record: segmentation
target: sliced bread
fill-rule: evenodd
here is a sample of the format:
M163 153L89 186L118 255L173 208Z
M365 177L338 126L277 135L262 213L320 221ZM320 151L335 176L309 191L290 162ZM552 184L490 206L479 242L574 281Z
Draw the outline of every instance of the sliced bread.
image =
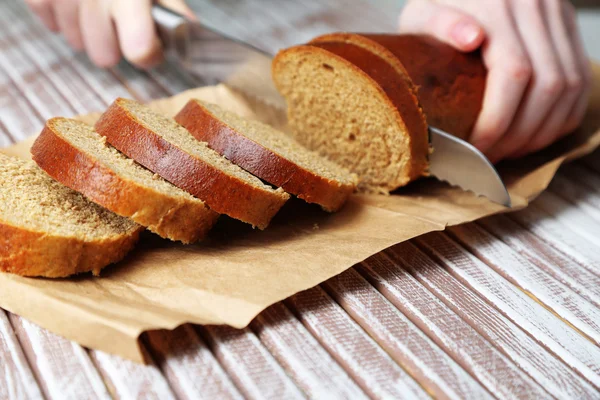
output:
M444 130L466 140L471 132L481 109L486 81L486 69L478 52L464 53L430 36L420 35L330 33L313 39L310 43L329 42L341 42L354 44L367 50L384 59L396 70L400 77L408 78L409 84L416 86L419 100L424 110L429 124Z
M0 271L26 276L35 276L56 278L91 271L97 276L103 267L121 260L135 244L143 227L126 218L121 217L89 201L82 195L55 181L32 162L19 159L0 154L0 237Z
M204 201L212 210L253 225L261 229L266 228L272 218L289 198L289 194L280 188L276 190L262 182L257 178L229 161L207 146L205 142L198 141L184 128L171 119L133 100L118 98L100 118L95 125L96 131L107 138L108 142L126 155L170 182Z
M360 179L359 189L367 191L387 193L427 173L429 148L427 128L424 115L416 97L416 91L408 77L401 77L387 61L367 50L351 43L329 42L319 42L294 47L279 52L273 61L272 70L275 85L286 100L288 109L288 118L292 133L298 141L358 175Z
M92 127L82 122L64 118L53 118L48 121L31 149L34 161L53 178L65 185L81 193L94 202L122 216L128 217L137 223L165 238L191 243L203 238L218 218L218 214L210 209L200 200L164 180L136 163L106 143L106 138L96 133Z
M292 138L264 123L245 119L216 105L194 100L190 100L174 119L199 140L207 142L210 147L229 160L258 177L310 203L320 204L327 211L338 211L356 187L357 177L340 167L306 148Z

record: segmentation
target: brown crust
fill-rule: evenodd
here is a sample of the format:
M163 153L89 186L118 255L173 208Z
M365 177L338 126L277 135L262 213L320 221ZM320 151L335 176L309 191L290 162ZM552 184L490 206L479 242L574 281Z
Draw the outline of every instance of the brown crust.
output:
M143 227L133 230L127 234L119 235L113 238L86 242L74 237L65 237L49 235L43 232L36 232L0 222L0 238L4 238L0 243L0 271L24 276L37 277L60 278L91 271L95 275L99 275L101 269L110 264L120 261L134 246L138 239Z
M248 184L233 176L229 175L173 145L146 127L127 111L121 103L125 99L117 99L100 118L95 125L96 131L107 138L109 143L122 152L142 165L205 202L212 210L246 222L263 229L267 227L271 219L289 198L288 194L282 191L268 191Z
M218 214L200 202L182 198L176 198L157 191L150 187L145 187L121 177L92 156L77 148L64 139L56 125L65 118L51 118L47 123L31 149L33 159L48 175L68 187L83 194L92 201L122 216L130 218L139 224L145 226L162 237L187 243L193 243L204 237L217 220Z
M287 192L293 194L309 203L315 203L321 205L326 211L336 211L340 209L355 189L355 184L342 184L311 172L245 136L218 118L196 100L190 100L185 106L175 117L176 121L190 131L191 134L199 140L207 142L210 147L234 163L256 176L274 185L282 188Z
M405 79L399 79L395 70L383 59L360 47L350 43L332 42L311 42L308 46L320 48L345 60L370 78L385 94L385 98L390 102L390 108L396 111L399 123L405 125L409 133L411 161L411 168L408 174L411 180L426 175L428 166L429 143L427 126L424 115L414 92Z
M357 34L347 33L332 33L315 38L312 42L326 42L337 41L358 45L385 59L402 75L407 73L418 89L418 98L424 110L429 124L444 130L463 139L468 139L481 109L487 73L479 52L463 53L429 36L417 35Z

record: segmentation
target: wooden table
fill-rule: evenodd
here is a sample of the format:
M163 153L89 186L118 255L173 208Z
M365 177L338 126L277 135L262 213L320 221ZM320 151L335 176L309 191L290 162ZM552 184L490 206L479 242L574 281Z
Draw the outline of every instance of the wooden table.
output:
M393 247L325 283L266 309L246 330L188 325L171 332L152 332L144 336L141 345L152 361L147 367L77 345L40 328L26 320L0 309L0 399L185 398L425 398L431 395L440 398L600 398L600 160L597 154L562 168L550 188L528 209L435 233ZM117 96L134 97L144 101L167 96L195 85L168 65L147 73L138 71L125 64L111 70L96 70L83 55L74 55L62 40L41 28L18 0L0 2L0 146L7 146L39 130L44 120L55 115L72 115L103 109ZM221 2L220 8L209 4L198 7L211 22L222 25L234 16L229 27L272 50L331 29L394 29L395 15L356 1L339 0L337 9L324 0L310 2L274 1L257 11L255 2Z

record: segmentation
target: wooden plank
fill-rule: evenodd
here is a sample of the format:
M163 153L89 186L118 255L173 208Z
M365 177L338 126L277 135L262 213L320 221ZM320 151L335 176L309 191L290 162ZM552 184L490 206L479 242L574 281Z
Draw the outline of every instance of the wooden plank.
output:
M561 252L555 249L530 232L524 229L512 220L505 216L495 216L478 221L478 224L501 239L512 249L544 271L598 307L600 307L600 276L594 274Z
M576 182L597 194L600 194L600 173L590 168L583 162L578 160L579 161L566 164L560 167L559 174L574 182Z
M554 194L568 201L570 207L576 207L584 213L590 216L600 223L600 194L568 176L561 169L561 173L556 175L550 184L549 189Z
M110 399L111 397L101 377L87 353L81 346L49 332L26 320L11 314L10 319L22 347L42 389L45 397L52 399L70 399L77 400L86 398Z
M286 307L283 303L278 303L264 311L252 322L251 327L263 344L302 390L311 398L344 399L367 399L366 395L316 340Z
M449 272L465 285L485 299L505 316L528 333L552 352L557 355L567 364L578 371L591 382L600 388L600 349L545 308L507 281L483 262L442 233L434 232L418 238L416 242L448 268Z
M121 62L119 65L111 69L111 71L118 80L123 84L134 99L143 102L147 102L169 96L170 92L151 79L149 77L145 72L138 70L125 62Z
M160 330L147 333L146 338L153 356L177 397L177 398L194 400L199 399L242 399L241 395L235 386L206 345L199 337L191 325L184 325L172 331Z
M98 351L90 351L90 354L100 372L111 389L112 394L117 398L124 399L150 399L163 400L175 399L175 396L170 387L167 381L155 364L144 365L125 360L117 356ZM147 352L142 347L142 351L148 356Z
M600 261L598 258L598 246L572 231L568 229L554 217L534 204L526 208L514 213L508 214L508 217L516 221L524 228L533 233L544 241L574 260L594 274L600 276Z
M1 308L0 311L0 399L43 399L42 393L34 376L6 314Z
M419 281L471 326L492 343L508 357L554 396L562 399L585 398L595 398L599 391L591 385L572 369L558 359L550 352L485 301L462 284L447 271L411 243L406 242L389 249L386 253L398 264L405 268ZM377 271L386 281L388 285L392 285L398 280L399 268L381 268Z
M382 294L461 366L480 382L496 397L500 399L527 398L548 398L549 394L544 389L521 370L514 363L424 287L404 269L397 266L386 254L382 253L368 259L360 265L359 270Z
M416 399L422 399L430 397L408 373L404 370L357 324L351 318L322 288L316 287L294 295L286 302L299 319L320 343L345 369L370 397L378 399L391 398Z
M520 254L476 224L466 224L450 228L450 232L469 250L506 279L519 287L524 291L533 295L536 299L597 343L600 344L600 310L592 304L539 268L534 264L523 258Z
M576 207L571 206L568 202L561 198L550 192L543 192L535 202L536 206L553 216L558 222L595 245L600 247L600 237L598 234L598 227L600 220L596 220L593 216L582 211Z
M294 383L284 370L259 340L254 333L247 329L239 330L224 326L207 326L198 328L201 335L205 340L223 367L245 398L254 399L272 398L281 399L291 399L304 398L305 396Z
M444 399L491 398L490 394L468 373L429 338L391 303L353 269L351 269L329 280L322 285L328 292L369 335L374 338L387 353L406 370L434 397Z

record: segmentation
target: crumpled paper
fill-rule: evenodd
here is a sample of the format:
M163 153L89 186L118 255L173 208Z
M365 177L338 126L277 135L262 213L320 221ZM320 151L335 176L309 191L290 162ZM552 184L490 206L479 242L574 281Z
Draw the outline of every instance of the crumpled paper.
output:
M424 179L399 190L391 196L355 195L339 213L329 214L295 199L286 205L265 231L259 231L237 221L223 217L205 242L186 246L163 240L149 233L144 235L139 245L125 260L104 270L99 278L88 275L56 280L35 279L0 273L0 306L49 330L88 347L119 355L138 362L144 361L137 339L145 330L172 329L184 323L209 324L225 324L240 328L245 326L259 313L272 304L325 281L387 247L420 235L494 214L523 208L547 186L561 163L593 151L600 143L600 88L595 87L590 109L583 126L574 137L537 155L502 166L501 171L513 200L511 210L433 179ZM216 103L243 115L283 127L286 119L281 111L252 101L221 85L191 90L151 104L156 109L172 116L192 97ZM25 158L29 157L32 138L2 151ZM91 114L79 118L93 124L99 114ZM600 82L600 69L595 67L596 76Z

